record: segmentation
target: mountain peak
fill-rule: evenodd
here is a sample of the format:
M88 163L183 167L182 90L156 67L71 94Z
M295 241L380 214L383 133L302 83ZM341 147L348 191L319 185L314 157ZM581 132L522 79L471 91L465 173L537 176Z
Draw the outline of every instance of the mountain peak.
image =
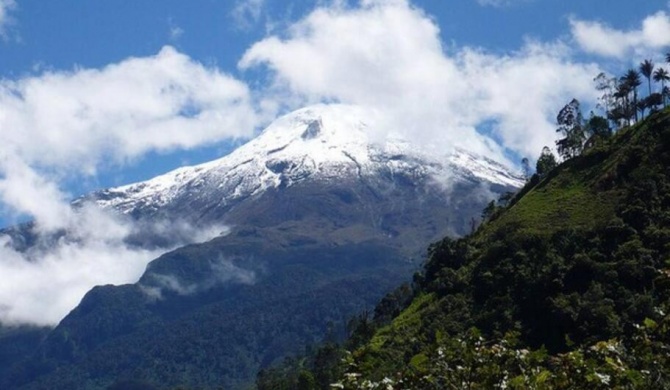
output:
M320 104L295 111L277 119L255 138L222 158L196 166L184 167L147 181L94 193L94 200L103 207L116 209L124 213L131 213L139 207L143 209L157 209L172 202L177 198L196 197L225 204L235 200L259 194L269 189L292 185L307 180L326 181L372 177L381 173L392 175L431 176L442 180L456 176L461 180L479 180L503 186L520 187L523 181L504 166L483 157L474 155L462 150L455 150L451 155L432 153L401 139L371 140L368 126L362 118L369 117L364 109L356 106L336 104Z

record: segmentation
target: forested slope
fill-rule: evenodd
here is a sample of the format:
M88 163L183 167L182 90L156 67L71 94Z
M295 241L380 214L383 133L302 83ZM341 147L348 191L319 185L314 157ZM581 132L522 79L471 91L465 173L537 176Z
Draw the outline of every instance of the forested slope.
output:
M523 388L668 388L670 384L670 218L670 113L666 109L631 127L624 128L611 138L596 140L590 148L541 177L535 176L514 199L487 212L489 220L470 236L458 240L447 238L431 246L423 271L415 276L411 292L407 286L386 298L371 315L357 317L350 339L343 348L328 344L312 354L312 359L298 360L259 375L259 388L327 388L330 382L341 388Z

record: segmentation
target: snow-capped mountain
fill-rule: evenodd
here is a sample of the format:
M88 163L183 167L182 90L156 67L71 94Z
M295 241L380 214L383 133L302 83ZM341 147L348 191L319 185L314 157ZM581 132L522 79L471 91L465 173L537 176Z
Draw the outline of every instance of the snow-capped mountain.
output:
M127 214L151 215L156 212L189 205L189 209L196 212L213 208L226 208L240 200L262 194L270 189L289 187L304 182L334 183L355 178L365 180L383 175L393 177L398 175L415 179L431 179L437 184L448 185L455 182L472 181L513 188L523 185L523 180L504 166L492 160L457 149L449 154L431 152L399 139L374 142L366 131L365 115L360 108L344 105L318 105L296 111L280 118L270 125L256 138L224 157L204 164L181 168L147 181L97 192L92 197L100 206Z
M298 110L275 121L262 134L223 158L200 165L182 168L147 181L97 192L75 201L75 205L91 201L106 209L123 213L136 223L125 242L142 248L177 248L150 262L141 277L133 284L99 286L91 290L74 310L50 333L19 372L26 372L47 360L50 366L32 378L29 388L71 388L71 377L91 388L110 385L120 378L160 374L161 384L172 388L183 384L182 372L188 371L193 388L247 388L261 368L297 352L334 328L344 331L348 318L376 304L386 293L412 277L429 244L447 236L460 236L472 231L484 206L502 193L520 188L522 180L502 165L459 149L446 154L423 149L403 139L374 139L375 129L365 123L366 115L360 108L340 105L321 105ZM186 246L191 241L179 238L183 226L197 230L224 226L227 233ZM24 250L39 241L28 225L12 234L14 246ZM64 232L48 242L61 242L69 232ZM177 361L198 362L186 367L173 365Z

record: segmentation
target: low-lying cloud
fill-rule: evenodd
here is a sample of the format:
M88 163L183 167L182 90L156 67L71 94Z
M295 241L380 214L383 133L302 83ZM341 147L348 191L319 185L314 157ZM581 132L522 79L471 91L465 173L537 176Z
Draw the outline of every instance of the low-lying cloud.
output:
M86 292L97 284L119 284L137 282L149 261L172 248L189 243L206 241L227 231L219 226L195 227L184 221L130 221L88 205L72 208L72 195L62 191L63 179L93 176L101 169L124 165L152 151L184 150L216 143L227 139L250 138L258 124L259 117L246 84L214 68L205 66L167 46L155 56L129 59L98 69L79 69L49 72L16 80L0 80L0 182L0 203L6 213L33 221L30 231L31 243L18 245L7 235L0 237L0 324L54 325L76 306Z
M198 229L185 222L150 222L137 223L110 213L92 205L87 205L67 212L63 223L58 230L45 231L36 225L33 230L25 230L21 233L34 234L35 240L26 250L14 241L25 236L0 235L0 274L2 278L0 285L0 323L5 325L32 324L46 326L55 325L71 310L77 305L86 292L96 285L135 283L143 273L148 262L171 249L190 243L207 241L228 231L224 227L214 226ZM128 241L141 234L144 238L151 234L156 241L169 242L168 246L153 245L146 247L133 244Z
M176 276L172 275L152 272L148 273L149 283L144 283L139 286L150 299L162 299L166 291L184 296L192 295L201 292L220 286L232 284L235 285L253 285L256 281L257 275L256 271L240 267L231 260L222 256L216 259L207 260L207 271L206 275L203 279L195 280L183 280Z

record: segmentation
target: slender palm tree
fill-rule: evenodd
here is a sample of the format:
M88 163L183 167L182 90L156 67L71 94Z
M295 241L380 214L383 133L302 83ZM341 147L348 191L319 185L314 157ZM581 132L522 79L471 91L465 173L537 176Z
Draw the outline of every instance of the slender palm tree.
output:
M652 61L648 59L646 59L641 63L639 68L640 72L648 81L648 95L649 97L652 93L651 86L651 80L654 69L654 65Z
M645 111L647 108L651 108L648 105L648 100L647 98L639 100L636 106L637 107L635 107L640 114L641 118L644 119L645 115Z
M653 77L654 81L661 83L661 93L663 96L662 100L663 100L663 106L666 107L666 100L665 95L663 95L663 91L665 90L665 83L666 81L670 81L670 74L663 68L658 68L654 73Z
M629 69L625 75L620 79L621 83L627 86L629 90L633 95L633 100L634 101L630 102L631 107L629 109L634 112L635 121L638 122L637 108L636 110L638 98L637 91L637 87L641 85L640 74L634 69Z
M615 102L614 108L610 112L612 120L616 122L619 127L622 127L624 123L630 126L630 121L631 115L628 115L629 111L630 104L629 103L630 87L626 84L620 81L615 87L615 91L613 95Z

